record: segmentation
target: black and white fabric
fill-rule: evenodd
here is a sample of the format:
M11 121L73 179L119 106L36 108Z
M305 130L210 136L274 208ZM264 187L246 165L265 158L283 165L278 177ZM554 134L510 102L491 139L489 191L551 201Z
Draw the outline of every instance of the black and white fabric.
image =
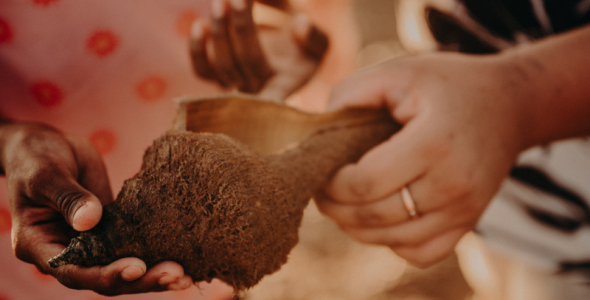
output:
M516 165L478 224L477 232L491 244L558 274L574 275L590 284L590 138L579 138L537 147L522 153ZM590 0L456 0L452 10L444 10L433 6L426 9L426 17L433 35L441 49L472 53L491 53L590 24Z

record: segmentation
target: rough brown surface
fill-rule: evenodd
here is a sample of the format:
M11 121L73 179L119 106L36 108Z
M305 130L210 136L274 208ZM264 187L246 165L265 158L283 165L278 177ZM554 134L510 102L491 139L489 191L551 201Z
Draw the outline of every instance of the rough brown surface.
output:
M158 139L146 152L142 169L136 176L126 181L116 201L105 207L103 218L97 227L74 240L61 256L49 262L54 268L67 263L86 265L106 264L119 258L133 256L144 260L149 267L163 261L177 261L195 281L208 281L217 277L240 290L253 286L264 276L279 269L298 240L297 234L303 212L311 196L321 188L339 167L346 163L356 161L363 153L392 134L396 128L392 122L379 122L375 124L356 124L350 128L325 128L311 135L297 147L279 155L261 156L240 143L222 134L195 133L179 131L172 131Z

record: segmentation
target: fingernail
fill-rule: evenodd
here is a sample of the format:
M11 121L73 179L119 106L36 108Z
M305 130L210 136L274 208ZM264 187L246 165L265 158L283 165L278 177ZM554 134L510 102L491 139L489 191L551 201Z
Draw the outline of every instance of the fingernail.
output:
M78 219L80 219L82 215L84 210L87 208L87 204L83 204L83 205L79 207L75 213L72 221L72 225L76 231L77 230L80 231L79 228L80 228L82 224L79 224L83 221Z
M77 208L71 220L73 228L77 231L86 231L90 229L96 225L100 221L102 213L102 206L99 200L93 196L90 196L81 206Z
M246 8L246 4L244 0L230 0L230 3L232 7L236 10L244 10Z
M211 12L214 18L218 19L223 17L225 13L225 1L221 0L213 0L212 3L212 5Z
M191 36L195 39L201 39L204 35L204 28L203 24L199 21L196 21L192 24L191 29Z
M159 282L160 285L167 285L178 281L178 278L174 277L170 275L165 275L161 277L158 282Z
M145 272L146 270L140 267L136 266L128 266L121 271L121 277L126 281L132 281L137 279L142 276Z

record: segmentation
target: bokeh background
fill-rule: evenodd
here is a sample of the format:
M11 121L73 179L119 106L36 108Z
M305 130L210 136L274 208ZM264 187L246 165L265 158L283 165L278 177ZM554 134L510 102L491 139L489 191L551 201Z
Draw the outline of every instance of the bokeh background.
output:
M552 283L543 275L511 258L494 252L486 247L482 240L471 232L458 245L456 254L433 266L423 269L412 266L385 247L366 245L354 241L346 235L330 220L320 214L312 202L306 211L300 231L300 242L291 253L288 263L277 272L264 278L261 283L241 296L246 300L327 300L332 299L349 300L477 300L544 299L547 289L553 289ZM414 53L416 49L410 49L401 42L404 38L400 32L420 34L420 28L400 28L399 14L402 6L416 4L422 0L356 0L294 0L294 2L308 2L310 6L332 1L351 4L346 13L351 13L352 23L350 27L340 28L342 34L348 37L347 58L353 52L353 61L335 63L344 70L329 70L337 73L345 73L355 69L362 69L390 59ZM37 271L34 266L14 272L0 265L0 272L13 273L14 280L37 281L38 291L22 291L20 299L27 299L27 295L47 294L47 299L73 299L56 280ZM10 215L7 203L0 203L0 256L11 256L10 237ZM162 293L160 299L219 299L212 289L202 286L183 291ZM88 292L78 292L78 299L88 300L111 299ZM325 95L331 82L325 82L316 89ZM144 299L143 295L134 295L124 299ZM306 98L315 98L304 93L299 99L295 98L293 102ZM0 283L0 287L9 289L8 283ZM329 16L323 16L323 22L330 22ZM0 300L13 300L0 294ZM192 22L194 16L189 15L185 18ZM430 47L427 42L422 49Z

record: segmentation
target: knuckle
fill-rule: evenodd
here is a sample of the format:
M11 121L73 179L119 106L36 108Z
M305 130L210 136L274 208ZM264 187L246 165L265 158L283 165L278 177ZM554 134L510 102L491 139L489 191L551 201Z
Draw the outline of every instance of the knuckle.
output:
M98 280L98 285L95 291L99 294L106 296L112 296L116 295L113 282L114 281L110 280L104 276L100 276Z
M13 247L13 252L16 258L20 260L25 262L32 263L30 252L26 246L25 243L23 243L21 239L13 239L12 245Z
M34 252L35 248L31 245L31 241L27 237L29 236L23 227L16 223L12 230L13 232L11 243L13 252L16 258L24 262L25 262L37 265Z
M35 168L25 177L28 177L27 183L26 185L28 194L33 196L43 194L44 191L51 187L50 183L55 173L51 171L52 167L48 166L43 168Z
M58 210L64 214L68 216L72 216L77 209L84 204L80 201L86 194L77 190L73 190L70 188L65 188L60 190L55 193L54 198L54 202Z
M473 182L470 175L461 175L457 174L450 178L445 183L445 184L440 187L442 189L442 193L447 196L451 199L463 199L468 197L472 194L473 188Z
M57 271L52 274L61 284L69 288L79 290L83 289L76 281L75 279L76 277L74 273L71 268L64 268L62 267L57 269Z
M381 212L379 212L367 209L358 209L360 210L356 210L353 220L356 224L359 224L367 226L372 226L384 223L386 219L385 216L383 216Z
M339 209L338 204L322 202L317 204L318 211L322 214L326 216L336 223L341 229L345 229L347 227L355 225L354 222L350 221L350 218L348 214L344 213Z
M67 135L65 137L69 143L69 145L75 147L73 148L78 149L85 153L91 154L91 155L99 157L100 155L96 148L91 142L89 139L82 138L77 136Z
M357 199L362 201L371 198L375 193L377 189L375 181L366 177L358 178L349 183L347 189L348 192L353 199Z

